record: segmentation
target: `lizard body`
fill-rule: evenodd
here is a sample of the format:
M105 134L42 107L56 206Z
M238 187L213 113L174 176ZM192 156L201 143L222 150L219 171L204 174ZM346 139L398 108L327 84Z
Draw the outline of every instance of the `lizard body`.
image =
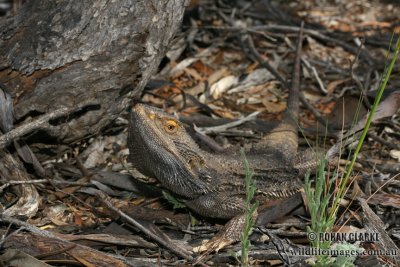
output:
M230 219L223 232L212 239L206 249L218 249L239 239L244 223L245 199L246 195L243 160L240 156L239 151L229 154L222 155L209 153L200 149L185 130L181 122L174 116L168 114L160 109L136 103L130 114L128 134L128 144L130 151L130 161L139 171L148 176L155 177L163 187L167 189L180 199L184 201L189 208L206 217ZM282 122L270 133L245 153L254 174L253 179L256 183L257 189L255 196L258 201L263 202L276 198L288 197L300 189L302 185L301 178L308 168L316 167L317 162L313 153L302 154L297 152L298 146L298 122L300 71L300 55L302 36L300 31L295 63L293 70L292 85L289 91L288 104Z
M202 150L198 146L191 138L182 125L175 117L166 113L159 109L141 104L136 104L131 113L129 133L130 160L139 171L148 176L157 178L161 185L185 201L188 206L203 216L229 219L244 212L244 201L245 196L243 160L238 152L230 155L212 154ZM256 193L257 198L262 199L278 198L291 195L301 187L301 182L298 178L299 169L296 169L292 158L288 158L283 152L270 147L259 144L255 147L246 152L248 161L254 170L254 178L258 189ZM281 138L287 135L280 134Z

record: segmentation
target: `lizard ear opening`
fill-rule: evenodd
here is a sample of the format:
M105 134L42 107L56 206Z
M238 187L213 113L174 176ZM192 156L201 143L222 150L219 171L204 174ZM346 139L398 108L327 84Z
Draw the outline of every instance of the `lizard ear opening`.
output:
M167 133L172 134L173 134L177 131L179 126L178 123L174 120L171 119L167 120L164 124L164 129Z

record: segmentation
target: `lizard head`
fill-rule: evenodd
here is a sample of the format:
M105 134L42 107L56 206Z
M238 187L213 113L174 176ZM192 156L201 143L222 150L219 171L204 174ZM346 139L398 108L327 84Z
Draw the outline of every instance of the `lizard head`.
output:
M201 194L205 192L206 185L198 179L197 171L203 165L204 161L200 155L198 146L191 138L188 134L180 121L174 116L168 114L160 109L142 104L136 104L131 111L128 135L128 144L130 151L130 160L137 169L144 174L157 178L163 186L177 194L191 197L197 193Z

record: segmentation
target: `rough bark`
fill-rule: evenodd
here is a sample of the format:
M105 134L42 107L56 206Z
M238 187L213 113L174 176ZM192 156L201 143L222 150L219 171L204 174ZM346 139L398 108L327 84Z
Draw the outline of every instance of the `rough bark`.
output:
M4 84L13 99L15 119L20 122L29 117L35 117L64 107L70 108L93 99L96 104L69 116L52 122L50 134L62 142L70 142L96 133L113 120L129 105L131 98L140 94L150 77L156 69L181 21L183 15L185 0L129 0L109 1L105 0L87 1L77 1L31 0L24 4L19 13L8 19L0 20L0 81Z

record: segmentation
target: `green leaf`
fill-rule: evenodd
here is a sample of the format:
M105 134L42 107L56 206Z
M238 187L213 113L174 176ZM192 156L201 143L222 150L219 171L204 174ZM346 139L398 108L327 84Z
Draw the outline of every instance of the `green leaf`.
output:
M182 202L178 200L174 197L168 192L163 190L162 192L164 197L167 201L173 205L173 209L187 208L186 207L186 205Z

